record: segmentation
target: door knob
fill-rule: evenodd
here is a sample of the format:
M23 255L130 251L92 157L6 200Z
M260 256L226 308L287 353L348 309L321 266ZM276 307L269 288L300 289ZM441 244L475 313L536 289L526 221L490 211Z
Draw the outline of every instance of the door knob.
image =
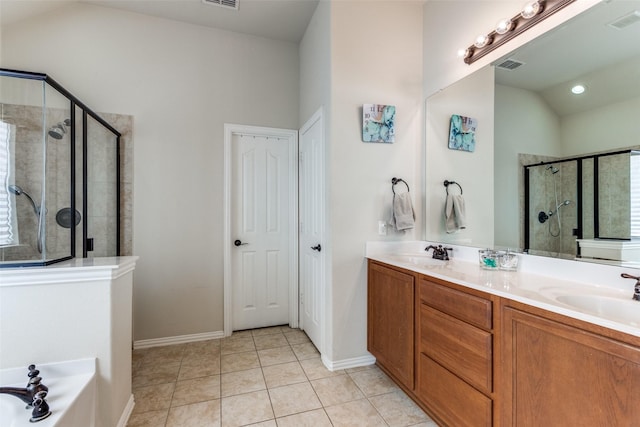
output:
M314 250L315 250L319 252L321 251L321 245L319 244L315 245L317 246L312 246L311 249Z
M242 245L246 245L249 243L243 243L241 240L237 239L234 241L234 245L237 247Z

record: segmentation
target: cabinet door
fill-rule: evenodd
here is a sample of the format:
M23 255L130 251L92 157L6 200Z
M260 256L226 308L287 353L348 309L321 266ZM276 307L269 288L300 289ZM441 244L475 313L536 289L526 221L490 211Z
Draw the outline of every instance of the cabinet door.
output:
M503 354L504 382L503 417L504 425L529 426L640 426L640 418L638 414L638 397L640 393L640 350L635 347L538 316L506 307L503 312Z
M368 350L376 357L378 362L407 387L413 391L414 385L414 293L415 281L413 275L404 273L370 262L368 277Z

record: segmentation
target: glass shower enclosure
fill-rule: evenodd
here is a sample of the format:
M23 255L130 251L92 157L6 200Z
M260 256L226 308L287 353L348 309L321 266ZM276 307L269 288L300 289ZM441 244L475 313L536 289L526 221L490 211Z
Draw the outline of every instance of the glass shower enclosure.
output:
M0 68L0 268L36 266L44 266L78 257L116 256L120 254L120 133L48 75Z

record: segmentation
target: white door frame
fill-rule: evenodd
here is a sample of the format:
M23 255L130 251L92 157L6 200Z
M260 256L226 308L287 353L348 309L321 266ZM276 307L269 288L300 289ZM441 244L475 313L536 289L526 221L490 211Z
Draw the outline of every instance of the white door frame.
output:
M224 288L223 292L224 302L224 336L231 336L233 329L232 318L233 298L232 300L233 284L231 271L232 243L231 229L232 183L232 140L234 135L246 135L285 138L289 139L289 151L290 155L289 166L290 174L289 191L290 209L289 216L290 220L289 241L289 325L294 328L298 328L298 312L299 308L298 287L298 131L294 130L232 124L225 123L224 128L224 232L223 240L224 250Z
M323 251L321 261L321 277L320 282L323 287L320 293L319 304L319 310L321 317L319 324L319 329L320 341L318 350L323 356L327 350L326 341L327 343L327 317L326 304L327 294L326 271L327 253L330 252L329 247L327 243L325 226L326 220L326 202L325 191L326 179L322 182L321 197L321 205L324 209L320 212L321 216L321 230ZM305 123L301 128L298 134L303 135L315 124L320 120L323 127L321 128L322 136L322 146L323 146L321 163L324 173L326 174L325 158L324 154L326 151L326 141L325 136L323 107L320 107ZM301 328L304 328L303 319L304 315L300 315Z

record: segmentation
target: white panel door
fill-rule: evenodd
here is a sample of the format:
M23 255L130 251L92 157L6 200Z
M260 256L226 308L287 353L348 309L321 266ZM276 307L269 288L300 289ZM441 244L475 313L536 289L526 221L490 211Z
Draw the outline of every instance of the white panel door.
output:
M239 330L285 324L289 323L290 249L290 221L295 219L289 218L291 207L290 180L295 178L290 171L290 142L287 138L234 134L232 141L232 213L231 217L232 259L232 289L233 330Z
M300 132L299 175L299 205L300 227L299 233L300 311L301 327L322 354L322 332L324 308L324 261L325 257L324 238L324 151L322 114L319 110L303 127Z

